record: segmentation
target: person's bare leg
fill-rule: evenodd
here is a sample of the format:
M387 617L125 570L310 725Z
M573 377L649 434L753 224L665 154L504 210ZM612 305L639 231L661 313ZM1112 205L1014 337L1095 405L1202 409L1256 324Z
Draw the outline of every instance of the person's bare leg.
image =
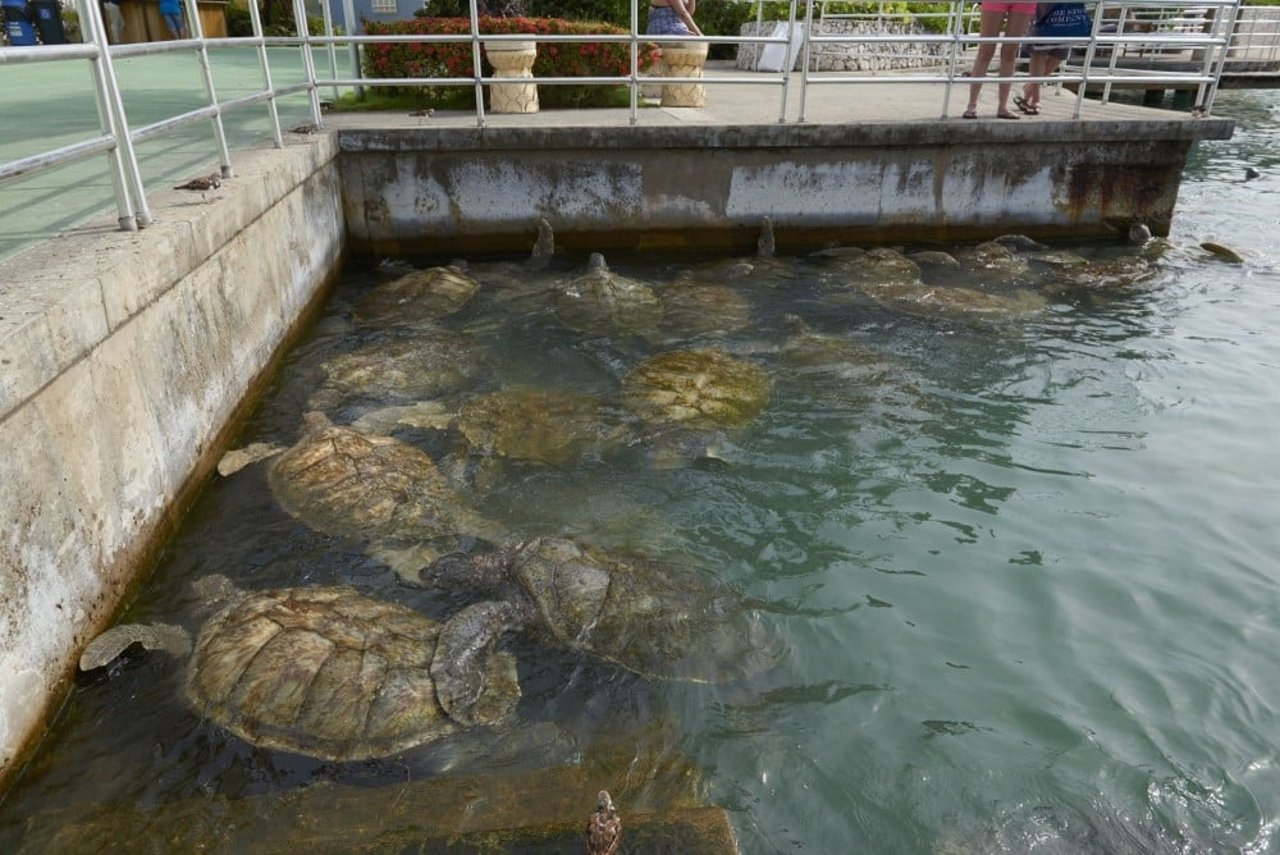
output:
M1046 76L1045 65L1049 54L1033 51L1029 60L1028 73L1032 77ZM1022 97L1027 104L1032 107L1038 105L1040 98L1040 84L1029 80L1023 87Z
M990 63L995 51L995 45L985 43L978 46L975 60L970 72L970 77L976 81L980 81L987 73ZM1004 12L983 11L981 15L979 36L985 38L995 37L999 34L1004 18ZM975 82L970 84L969 100L966 112L971 113L976 112L979 95L982 87L982 82Z
M1018 42L1008 42L1001 45L999 72L1001 77L1013 77L1017 56L1020 46ZM1006 36L1015 37L1024 36L1031 19L1031 15L1024 13L1009 12ZM1007 82L998 84L998 105L997 116L1010 115L1008 109L1008 102L1012 84Z
M1043 55L1043 61L1040 76L1047 77L1055 73L1062 61L1062 59L1047 53ZM1041 99L1041 94L1043 90L1043 84L1037 84L1034 103L1038 109Z

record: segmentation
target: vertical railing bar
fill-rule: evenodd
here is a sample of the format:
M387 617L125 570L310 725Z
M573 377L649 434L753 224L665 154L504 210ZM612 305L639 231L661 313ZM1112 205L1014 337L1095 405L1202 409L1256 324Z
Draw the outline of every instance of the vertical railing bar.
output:
M343 15L346 34L349 37L357 34L357 21L354 10L354 0L343 0ZM358 78L362 76L362 70L360 66L360 48L358 44L351 41L348 45L348 56L351 69L351 78ZM362 100L364 96L364 87L356 86L354 92L357 99Z
M321 0L322 17L325 34L330 39L335 37L333 25L332 14L328 0ZM337 50L335 42L331 41L326 44L329 61L330 80L337 79ZM336 102L340 96L338 88L335 84L332 88L332 99ZM257 0L250 0L251 4Z
M196 53L209 105L216 110L211 120L219 152L220 162L220 171L223 178L232 178L234 173L230 160L230 154L210 64L207 46L204 37L203 29L196 0L185 0L188 15L191 19L191 32L196 42Z
M803 35L800 104L797 122L801 123L805 122L809 74L810 50L810 39L812 32L812 3L806 3L806 21ZM784 53L784 61L781 100L781 108L779 123L784 123L786 110L790 76L794 62L791 51L792 37L796 24L797 0L791 0L789 7L789 16Z
M276 94L272 77L257 0L249 0L248 5L251 21L252 30L256 44L260 67L268 96L267 101L273 143L276 148L283 148L284 144L280 125Z
M1073 116L1073 120L1079 120L1081 115L1083 102L1087 89L1089 73L1096 50L1097 39L1103 16L1104 0L1097 0L1094 4L1094 12L1091 29L1090 39L1087 46L1085 58ZM1114 55L1116 45L1112 45L1112 50Z
M638 0L631 0L630 9L631 26L630 53L630 108L629 123L633 126L638 123L638 101L639 95L638 62Z
M485 128L486 122L483 100L484 96L484 89L482 81L482 70L479 27L479 17L477 0L469 0L469 7L472 49L473 57L473 75L475 91L477 126L481 128ZM535 51L538 44L535 35Z
M318 129L322 125L322 119L314 61L306 12L303 0L293 0L293 4L295 19L295 29L299 40L311 109L312 121Z
M944 90L941 118L947 118L949 111L954 85L956 70L958 64L961 29L964 25L963 6L963 0L952 0L948 16L948 32L951 36L948 70Z
M1202 107L1206 116L1211 114L1213 102L1216 98L1219 82L1224 71L1228 52L1228 45L1224 45L1220 56L1216 71L1213 75L1213 82L1206 93L1202 93L1205 86L1201 85L1202 99L1197 106ZM1240 10L1241 4L1238 0L1231 8L1230 22L1227 29L1228 34L1234 31Z
M763 6L764 0L757 0L756 28L755 35L759 37L763 35ZM765 47L764 43L756 43L752 71L759 71L760 61Z
M1113 85L1111 80L1115 75L1120 47L1118 43L1112 45L1109 59L1107 76L1109 78L1105 84L1101 103L1109 103L1110 93ZM1117 20L1116 29L1117 36L1123 36L1127 22L1128 6L1121 6Z
M128 139L127 130L122 134L110 105L110 99L107 93L107 79L102 67L105 56L109 56L109 44L100 17L100 12L90 0L77 0L79 18L88 29L89 41L99 49L97 55L90 60L94 87L95 103L98 111L100 127L105 135L111 136L115 141L115 146L106 152L117 210L119 228L124 231L137 231L138 225L125 176L125 169L122 157L122 139ZM94 17L98 19L95 27Z
M103 72L106 84L104 93L108 99L108 103L117 132L117 139L123 162L125 178L133 197L134 216L138 227L143 228L153 223L153 219L137 159L136 153L110 51L103 48L108 42L100 11L96 8L90 10L90 22L98 41ZM90 0L87 6L95 4Z

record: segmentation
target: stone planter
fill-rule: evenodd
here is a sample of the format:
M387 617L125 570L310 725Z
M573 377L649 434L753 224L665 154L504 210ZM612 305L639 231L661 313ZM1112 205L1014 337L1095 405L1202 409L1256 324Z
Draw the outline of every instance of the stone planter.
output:
M494 69L496 78L516 78L531 81L533 77L532 69L536 56L536 43L531 41L509 41L493 42L483 42L486 56ZM490 113L534 113L540 109L536 82L520 82L507 84L493 84L489 87Z
M681 43L663 44L662 49L662 72L664 77L702 77L709 45L704 43ZM661 107L702 107L706 105L705 87L700 83L679 83L664 85L662 89Z

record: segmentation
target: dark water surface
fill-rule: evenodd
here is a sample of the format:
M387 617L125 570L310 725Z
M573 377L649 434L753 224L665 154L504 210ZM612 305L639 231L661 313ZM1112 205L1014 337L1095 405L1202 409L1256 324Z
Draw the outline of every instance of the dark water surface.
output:
M108 670L82 678L48 742L0 809L0 851L46 851L48 827L83 828L81 852L105 845L102 818L194 799L240 800L329 780L375 791L403 781L579 762L594 742L618 734L668 758L683 754L700 769L699 796L728 810L744 852L1280 852L1280 549L1277 424L1280 419L1280 95L1223 93L1216 110L1242 122L1233 141L1201 145L1189 164L1168 249L1143 261L1120 243L1067 248L1113 271L1151 270L1143 281L1107 287L1070 282L1043 259L1009 283L989 271L924 268L928 281L1044 296L1043 309L994 316L907 310L884 293L849 287L837 260L801 259L726 281L752 304L749 328L691 342L722 347L769 370L775 381L770 406L748 427L699 438L700 458L662 467L642 441L585 455L572 465L506 464L473 489L479 509L520 536L559 533L664 557L725 580L763 607L763 620L786 650L778 668L727 684L654 682L573 654L518 642L528 737L434 746L370 763L331 764L253 748L189 712L178 698L183 669L162 654L132 653ZM127 618L198 625L189 580L221 572L246 587L343 583L441 617L457 604L406 586L360 542L317 534L279 509L259 465L210 484ZM487 382L561 387L611 397L628 369L649 354L691 343L679 330L664 338L591 335L566 329L534 285L572 278L587 259L558 257L554 269L536 274L491 261L471 265L484 286L472 303L440 324L482 340L498 367ZM353 302L388 274L353 265L308 339L295 350L240 441L292 442L325 360L372 337L350 320ZM788 360L789 313L849 348L824 371ZM717 260L617 258L611 266L659 291ZM441 459L454 445L449 431L414 427L395 434ZM1198 248L1206 240L1231 246L1246 261L1232 265ZM336 421L356 416L367 401L334 410ZM1243 182L1246 164L1263 177Z

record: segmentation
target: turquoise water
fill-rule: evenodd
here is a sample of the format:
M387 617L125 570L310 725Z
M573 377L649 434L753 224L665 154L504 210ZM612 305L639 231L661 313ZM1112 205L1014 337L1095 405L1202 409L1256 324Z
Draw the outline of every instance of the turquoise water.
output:
M705 438L706 457L676 468L656 467L641 447L589 456L570 467L507 466L474 499L484 512L521 535L557 533L652 553L724 579L754 601L785 654L777 668L736 682L709 685L653 682L581 657L520 643L523 715L569 734L502 764L569 762L602 734L667 721L659 752L686 755L702 770L701 796L728 811L744 852L1280 852L1280 582L1275 424L1280 418L1280 254L1274 236L1280 223L1280 95L1225 92L1216 109L1242 121L1233 141L1202 145L1189 163L1170 240L1150 279L1124 288L1049 288L1042 311L996 323L914 315L831 287L830 266L798 259L795 277L748 279L738 290L752 301L752 325L717 342L774 372L773 399L754 424ZM365 764L328 764L251 748L190 713L175 699L180 670L162 656L135 654L106 673L82 679L50 741L0 810L0 850L44 851L39 829L107 811L149 810L180 799L252 797L322 780L370 788L490 765L490 758L427 751ZM189 580L220 571L248 587L339 582L437 614L453 604L404 585L360 543L316 534L278 509L258 468L211 483L129 618L194 624ZM473 265L486 288L446 325L491 341L506 382L557 385L608 396L633 364L670 344L572 333L501 264ZM355 299L387 276L355 265L308 339L292 355L241 440L291 441L323 360L367 337L348 320ZM876 354L881 367L852 386L785 372L786 314ZM660 288L708 260L616 259L614 268ZM448 446L442 433L420 429L396 434L439 458ZM1206 240L1231 246L1246 261L1231 265L1198 248ZM1072 248L1103 261L1129 249L1098 245ZM568 258L545 278L573 276L586 259ZM1246 164L1263 176L1245 183Z

